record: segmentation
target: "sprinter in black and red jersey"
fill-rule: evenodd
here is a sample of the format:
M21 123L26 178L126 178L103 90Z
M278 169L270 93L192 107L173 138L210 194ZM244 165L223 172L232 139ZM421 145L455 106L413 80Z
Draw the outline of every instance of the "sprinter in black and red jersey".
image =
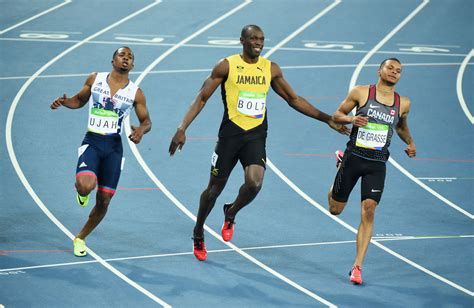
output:
M352 123L353 126L345 152L337 151L338 171L328 196L330 214L336 215L340 214L346 205L350 194L357 181L361 177L361 221L357 235L357 251L355 261L350 272L350 281L356 284L362 284L361 268L372 234L376 206L380 201L383 192L386 172L386 162L390 156L388 150L394 130L407 145L405 151L409 157L416 157L416 147L407 124L407 118L410 108L410 101L407 97L401 96L395 92L395 86L401 77L402 66L399 60L395 58L389 58L382 62L378 71L379 79L376 85L355 86L333 115L334 122L342 124ZM348 114L356 107L355 117Z

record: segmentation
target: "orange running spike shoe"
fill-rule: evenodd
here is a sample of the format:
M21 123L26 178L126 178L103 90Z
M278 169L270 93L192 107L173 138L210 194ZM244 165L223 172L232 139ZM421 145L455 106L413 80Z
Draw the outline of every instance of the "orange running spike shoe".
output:
M356 265L355 264L350 272L349 271L350 281L353 282L355 284L362 284L362 279L361 270L360 266Z

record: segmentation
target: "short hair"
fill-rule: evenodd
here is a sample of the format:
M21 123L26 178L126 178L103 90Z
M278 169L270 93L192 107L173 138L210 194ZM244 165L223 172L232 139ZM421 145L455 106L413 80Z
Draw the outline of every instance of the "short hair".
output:
M113 60L118 53L120 49L125 48L129 49L131 52L134 59L134 54L131 48L127 46L122 46L118 48L117 48L113 54L113 57L112 58Z
M392 57L393 58L388 58L382 61L379 67L379 69L381 69L387 61L395 61L399 63L401 66L401 63L399 59Z
M251 24L249 25L247 25L242 28L241 35L242 38L245 38L248 31L252 28L254 28L255 29L263 32L261 28L257 25Z

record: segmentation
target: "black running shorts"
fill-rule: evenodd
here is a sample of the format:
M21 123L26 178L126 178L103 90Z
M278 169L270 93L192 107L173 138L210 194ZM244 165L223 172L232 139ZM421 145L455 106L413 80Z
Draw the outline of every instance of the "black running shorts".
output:
M334 181L332 192L332 197L335 201L342 202L347 202L348 199L351 192L360 177L361 179L361 201L368 199L374 200L379 203L383 192L386 172L386 163L384 162L365 159L350 153L346 151Z
M266 132L252 132L254 133L241 134L227 137L219 138L216 145L215 150L212 156L211 165L211 174L218 178L228 178L233 169L238 161L240 161L243 168L255 164L263 166L265 169L266 163Z

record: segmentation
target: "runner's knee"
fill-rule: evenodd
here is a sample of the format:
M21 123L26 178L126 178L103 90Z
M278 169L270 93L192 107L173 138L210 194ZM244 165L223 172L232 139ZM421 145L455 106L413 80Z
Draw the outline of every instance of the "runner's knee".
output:
M245 185L248 190L251 194L255 194L256 195L261 190L262 186L262 181L260 180L248 180L250 181L246 181Z
M367 199L362 202L362 216L364 220L368 221L372 221L374 220L376 205L377 207L377 203L375 200L369 199Z
M345 202L339 202L330 197L329 200L329 212L333 215L339 215L343 210L346 204Z
M83 196L88 195L96 186L96 180L94 177L88 176L78 176L76 180L76 188L79 194Z

